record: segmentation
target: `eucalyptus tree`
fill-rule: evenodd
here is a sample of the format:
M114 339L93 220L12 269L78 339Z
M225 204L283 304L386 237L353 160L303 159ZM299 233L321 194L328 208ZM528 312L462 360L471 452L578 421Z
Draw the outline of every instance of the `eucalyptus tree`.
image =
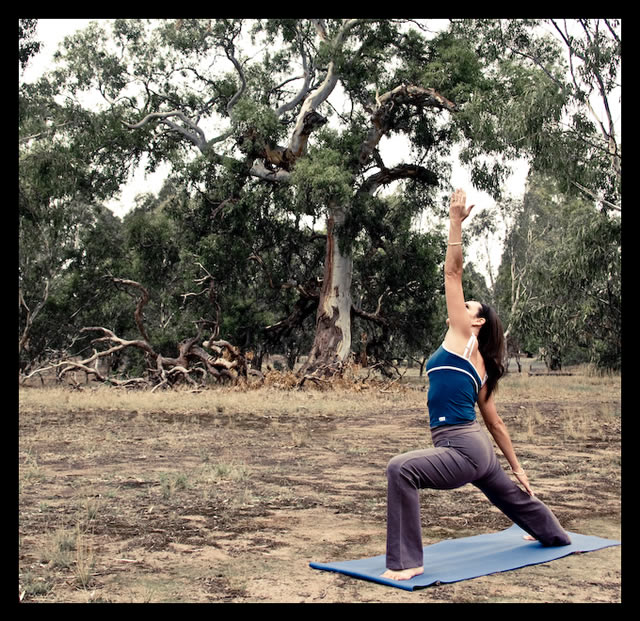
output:
M526 110L532 100L515 101L510 118L505 118L505 131L512 132L513 140L527 142L532 148L528 157L532 169L550 174L558 181L560 191L594 200L605 210L621 211L621 139L620 134L621 56L621 19L588 19L506 20L459 20L453 27L460 35L476 41L475 50L488 61L503 58L522 61L536 67L555 83L565 102L560 115L554 115L553 122L543 115L532 115ZM559 74L550 69L557 61L560 51L565 72ZM539 87L531 83L533 91Z
M95 132L87 159L89 169L119 183L133 164L144 161L150 171L168 162L180 183L209 204L212 216L248 213L262 187L271 188L280 208L324 223L325 249L314 336L306 371L339 370L351 351L351 317L354 312L353 294L354 252L358 237L384 203L377 198L384 187L401 184L413 214L430 207L435 214L450 171L447 158L454 144L462 143L461 160L470 167L476 187L498 194L508 169L507 160L524 152L539 152L538 134L559 119L566 100L557 47L545 47L545 68L511 52L489 31L481 41L459 28L430 33L425 25L408 20L326 19L219 20L117 20L108 24L97 23L65 41L54 77L71 106L90 119ZM405 136L407 147L393 156L386 147L390 137ZM84 98L90 93L100 93L101 105L93 103L91 115ZM380 309L355 307L362 316L381 317ZM532 21L518 27L534 38Z
M96 138L88 116L78 109L71 109L55 98L56 90L48 79L35 84L19 82L18 99L18 235L19 361L21 369L26 370L36 361L68 347L82 323L106 308L96 303L102 296L106 285L100 276L117 265L122 246L119 223L112 213L97 202L98 196L108 194L116 188L112 178L94 174L88 165L88 159L80 144L89 144ZM40 42L34 39L37 20L19 20L19 57L21 69L26 67L40 47Z
M592 201L567 196L559 190L563 185L550 177L533 175L522 203L516 209L517 216L507 235L497 289L505 320L524 349L533 352L541 350L550 369L557 369L568 361L589 362L602 369L619 370L621 362L621 219L597 208Z
M38 53L43 43L34 38L38 19L29 18L18 20L18 56L20 68L22 71L29 62L32 56Z
M557 177L581 191L583 195L599 203L604 210L621 211L621 141L619 124L621 85L621 19L548 20L565 46L571 79L570 84L574 110L565 133L575 145L573 159L579 161ZM556 173L560 171L560 167L556 167Z

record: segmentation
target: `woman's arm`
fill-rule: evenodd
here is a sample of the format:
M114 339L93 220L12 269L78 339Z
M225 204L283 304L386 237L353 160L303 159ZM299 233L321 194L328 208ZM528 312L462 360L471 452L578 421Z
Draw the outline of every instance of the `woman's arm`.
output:
M503 421L499 415L494 401L493 394L486 398L486 386L481 389L478 400L479 408L486 426L501 451L507 460L513 473L525 489L528 494L532 496L534 495L532 491L526 474L520 464L515 453L509 433Z
M468 216L473 206L466 207L466 193L462 190L456 190L450 200L449 216L450 216L448 245L445 260L444 274L445 294L450 328L466 337L470 335L469 315L466 310L462 282L463 261L462 248L462 223Z

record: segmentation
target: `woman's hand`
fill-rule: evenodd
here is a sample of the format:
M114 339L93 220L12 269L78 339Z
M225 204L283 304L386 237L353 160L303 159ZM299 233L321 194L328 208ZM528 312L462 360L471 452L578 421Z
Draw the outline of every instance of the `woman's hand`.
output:
M450 201L449 215L451 220L456 220L460 222L464 221L469 215L474 205L466 206L466 195L465 191L461 189L456 189L452 195Z
M517 479L522 485L525 489L528 494L533 497L534 495L529 483L526 473L522 470L518 472L511 471Z

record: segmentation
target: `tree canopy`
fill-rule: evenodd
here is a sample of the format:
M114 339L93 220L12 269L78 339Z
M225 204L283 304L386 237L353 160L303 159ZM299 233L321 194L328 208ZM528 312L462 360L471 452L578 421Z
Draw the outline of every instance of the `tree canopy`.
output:
M532 20L452 20L446 28L431 33L428 22L386 19L320 20L266 19L156 20L122 19L94 23L64 40L51 70L35 83L20 85L20 355L27 367L51 350L82 351L89 343L77 334L85 326L100 326L116 335L142 331L132 309L146 321L142 336L155 356L171 357L184 339L224 339L251 355L257 368L267 352L308 358L304 373L315 376L339 372L359 348L376 362L416 356L435 343L442 329L441 266L444 248L439 216L449 185L451 149L457 147L475 186L500 199L511 159L526 156L532 168L553 176L563 192L588 192L607 208L619 206L619 143L587 121L581 107L596 76L608 76L600 92L607 96L616 81L617 23L605 22L614 37L590 48L566 36L571 72L564 60L566 51ZM142 196L122 222L108 214L101 202L117 193L137 165L151 171L167 165L171 173L158 196ZM29 60L33 24L21 24L21 63ZM403 136L408 146L404 152L391 151L392 138ZM584 31L593 38L601 37L604 29L585 22ZM415 221L427 212L429 227L419 231ZM49 334L46 317L57 317L58 329ZM588 62L599 48L606 48L606 59ZM148 295L142 314L138 296L143 289Z

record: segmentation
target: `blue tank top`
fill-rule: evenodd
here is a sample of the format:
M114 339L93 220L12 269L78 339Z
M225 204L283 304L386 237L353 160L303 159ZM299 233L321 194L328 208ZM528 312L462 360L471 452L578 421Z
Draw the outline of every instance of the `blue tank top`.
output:
M444 425L452 425L475 421L476 416L475 405L479 391L484 382L469 359L476 341L475 336L472 336L463 356L449 351L442 344L429 359L426 366L427 374L429 378L428 403L430 426L432 428Z

